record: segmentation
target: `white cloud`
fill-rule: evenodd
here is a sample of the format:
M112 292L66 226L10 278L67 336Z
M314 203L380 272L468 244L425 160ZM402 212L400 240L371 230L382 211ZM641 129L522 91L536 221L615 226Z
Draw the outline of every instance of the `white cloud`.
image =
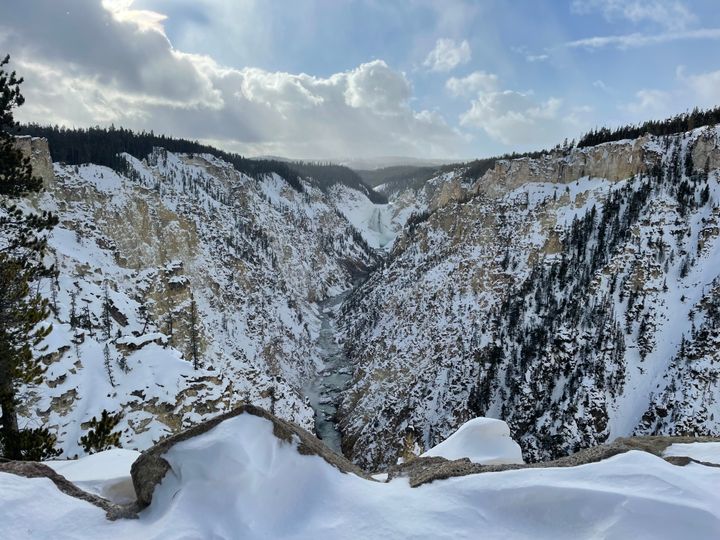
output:
M452 77L446 81L446 89L454 96L468 96L477 94L479 92L491 92L497 89L498 85L498 79L497 75L481 71L476 71L462 78Z
M669 93L661 90L644 89L636 92L634 101L622 106L621 108L639 117L646 117L657 115L666 115L670 109L671 101L671 97Z
M696 21L696 17L684 3L677 0L573 0L571 6L574 13L585 14L599 11L607 21L614 21L621 18L636 24L647 21L663 27L668 30L675 31L683 30L690 24Z
M603 80L600 79L596 80L591 84L595 87L605 92L610 92L610 88Z
M720 28L707 28L687 31L646 34L636 33L623 35L603 36L591 37L565 43L565 47L574 48L597 49L611 46L621 49L628 49L677 41L690 40L716 40L720 39Z
M462 136L448 126L438 113L411 108L412 86L405 76L379 59L326 77L270 71L254 68L233 69L219 64L210 57L184 53L173 48L162 28L163 15L133 10L131 0L106 0L107 9L84 0L26 0L0 21L2 45L13 51L13 63L26 80L23 90L27 103L17 112L20 120L83 126L109 123L221 143L225 148L247 154L277 154L303 158L362 157L394 155L452 156L464 149Z
M541 62L545 61L549 59L549 55L545 54L539 54L537 55L527 55L526 58L527 61L532 63L537 62Z
M690 92L695 98L696 105L699 106L711 107L720 105L720 70L693 75L686 75L683 68L679 68L677 74L682 83L688 88Z
M384 61L377 60L372 62L364 64L344 75L347 87L344 93L347 105L357 108L365 107L379 113L394 113L406 106L411 94L411 88L409 82L402 74L392 70Z
M668 90L652 89L642 89L635 93L635 99L629 103L620 105L620 109L634 116L636 120L646 120L650 118L661 118L684 112L695 107L706 108L718 106L720 102L720 70L695 74L687 74L683 66L679 66L676 71L677 87Z
M435 47L427 56L423 64L427 68L431 71L440 72L445 72L450 71L460 65L465 64L471 60L471 49L467 40L457 43L454 39L442 38L436 41Z
M562 100L553 97L541 102L534 100L532 94L506 90L498 92L493 92L479 95L471 104L470 109L460 116L460 125L481 128L492 138L508 145L547 144L553 141L558 141L565 136L572 135L577 129L577 119L573 114L561 115Z
M144 31L151 30L164 34L163 23L167 18L162 14L148 10L136 10L131 8L135 0L102 0L102 6L109 11L118 22L128 22L133 23L139 28Z

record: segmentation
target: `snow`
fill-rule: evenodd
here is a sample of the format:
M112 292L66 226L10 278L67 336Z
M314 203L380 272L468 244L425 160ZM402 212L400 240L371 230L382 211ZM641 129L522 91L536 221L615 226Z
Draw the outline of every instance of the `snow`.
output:
M663 454L664 457L677 456L686 456L698 461L720 465L720 442L711 442L707 443L676 443L669 446Z
M60 493L47 478L27 479L0 472L0 538L40 538L266 538L324 539L469 538L481 533L483 538L541 538L564 539L589 538L716 538L720 536L720 469L693 464L680 468L652 455L634 451L601 462L573 468L532 469L480 474L437 481L412 489L403 478L381 483L342 473L317 456L301 455L294 444L275 438L271 421L246 414L225 421L199 437L180 442L164 455L173 469L156 489L152 505L135 520L107 521L100 509Z
M116 340L116 343L122 345L127 345L136 348L141 348L149 343L155 342L166 343L169 337L160 332L154 332L152 333L146 334L139 336L125 336Z
M369 200L366 195L356 190L343 185L337 184L330 189L329 195L334 205L363 237L370 247L387 251L391 251L396 239L413 213L427 210L426 195L424 190L416 191L410 190L400 193L393 194L391 201L387 204L376 204Z
M61 222L48 236L48 261L59 269L58 282L42 281L41 293L52 300L52 333L37 349L37 355L51 355L44 382L21 388L22 401L21 426L48 426L57 436L63 459L85 454L77 441L87 430L86 423L104 409L123 414L117 427L124 448L144 449L171 433L218 414L243 401L274 410L276 415L312 430L313 410L303 400L302 388L316 377L320 362L318 303L352 287L354 266L371 267L378 258L355 237L350 222L339 213L330 197L308 183L300 194L275 174L256 179L238 173L232 165L207 155L187 156L157 149L143 161L126 155L132 174L121 175L103 166L54 164L55 180L42 195L26 204L36 209L57 212ZM196 371L191 360L187 323L191 292L197 304L201 363ZM105 295L112 307L108 329L104 321Z
M82 489L120 504L128 503L135 501L135 494L130 474L130 469L133 462L140 456L140 452L122 449L111 449L75 460L57 461L48 461L44 463Z
M478 417L465 423L453 434L449 438L425 452L422 457L440 456L450 460L469 458L473 463L484 464L524 464L520 446L510 438L510 431L508 425L503 421L497 419Z
M376 249L390 247L402 226L391 220L391 210L389 204L376 204L369 200L366 195L346 186L337 184L331 188L330 195L335 205L352 225L363 237L367 244Z
M694 180L696 203L683 212L671 172L675 154L681 163L699 132L640 140L635 150L615 144L604 147L591 159L618 161L603 178L602 168L577 167L579 177L567 183L558 180L553 159L529 160L510 175L490 175L475 186L479 195L458 206L428 195L429 218L404 233L384 268L375 272L341 313L340 324L355 368L353 381L344 401L346 436L353 441L352 458L370 470L396 461L402 429L410 424L418 427L418 444L427 450L457 430L478 387L486 397L477 413L506 420L512 426L524 426L514 434L528 459L547 458L618 437L639 434L720 434L717 329L708 323L709 310L720 294L720 218L718 172L720 140L715 133L705 143L710 169L707 182ZM542 330L541 318L576 320L564 306L577 306L581 299L565 295L582 276L532 278L561 267L577 223L595 209L595 225L587 249L600 257L582 262L593 271L590 286L582 290L581 324L565 323L551 329L550 347L533 358L514 341L528 341L530 329ZM643 159L660 160L664 178L650 181L646 174L633 176L620 158L636 155L642 141L649 141ZM629 216L631 196L645 186L650 187L647 201L627 229L613 224L613 216ZM509 338L505 323L495 326L495 317L507 318L509 300L523 304L514 337ZM504 352L501 363L477 362L477 351L498 344ZM611 218L602 238L619 240L611 252L596 250L605 217ZM677 357L683 340L695 347L689 360ZM571 154L575 166L592 157L576 150ZM522 287L543 282L534 298ZM700 205L698 194L707 187L710 201ZM692 262L684 278L679 273L685 260ZM705 166L706 158L694 156L695 166ZM397 195L390 202L400 207Z

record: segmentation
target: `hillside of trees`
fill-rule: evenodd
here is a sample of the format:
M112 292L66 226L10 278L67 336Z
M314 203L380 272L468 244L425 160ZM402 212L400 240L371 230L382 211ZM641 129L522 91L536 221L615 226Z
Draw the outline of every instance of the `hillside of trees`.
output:
M607 142L638 138L648 133L656 136L667 135L689 131L696 128L720 123L720 106L712 109L702 110L695 108L690 112L683 113L664 120L647 121L641 124L621 126L612 130L608 128L601 128L593 130L581 137L577 147L588 147Z
M374 188L383 185L383 193L390 194L408 189L419 189L431 178L436 174L438 167L419 166L407 165L401 165L371 170L356 170L357 174L362 178L364 182Z
M344 166L327 163L305 162L293 162L288 165L301 176L312 178L314 184L323 191L327 191L331 186L340 183L355 189L365 194L373 203L380 204L385 204L388 202L387 198L384 194L374 191L372 187L367 184L356 171Z
M325 191L333 184L342 183L365 193L373 202L386 203L387 199L382 195L375 192L351 169L336 165L312 163L294 163L276 160L260 159L251 159L194 141L155 134L151 132L136 132L120 127L69 128L34 124L20 125L18 134L47 138L53 161L74 164L92 163L109 167L119 172L125 172L126 163L119 154L127 153L139 159L147 157L155 147L161 147L171 152L191 154L210 154L230 163L240 172L255 178L271 173L276 173L287 181L296 191L303 192L303 187L298 177L312 177L313 183Z

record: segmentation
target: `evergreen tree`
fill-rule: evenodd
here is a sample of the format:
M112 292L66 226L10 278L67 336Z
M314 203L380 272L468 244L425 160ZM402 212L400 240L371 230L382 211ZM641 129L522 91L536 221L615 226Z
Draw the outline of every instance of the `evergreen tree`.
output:
M54 269L45 267L42 260L46 245L42 232L51 228L58 220L48 212L41 215L23 212L15 203L18 197L41 190L42 181L33 175L29 159L23 156L17 147L12 133L16 128L12 110L23 104L24 99L20 92L22 79L4 69L10 59L6 56L0 63L0 407L1 413L0 443L4 457L11 459L37 459L54 454L54 438L46 429L20 430L17 416L17 391L20 384L37 382L43 374L43 368L33 355L33 349L51 332L51 327L40 325L49 315L48 302L35 293L31 293L30 284L43 277L51 276Z
M110 310L110 304L109 293L107 284L105 284L103 297L102 314L102 323L104 334L104 338L106 341L110 339L112 330Z
M88 433L80 438L79 443L86 452L90 454L107 450L116 447L120 447L120 432L113 432L122 417L122 413L110 414L107 410L103 409L99 420L94 416L89 423Z
M115 387L115 382L114 377L112 371L110 350L108 344L106 343L103 350L104 360L104 364L108 375L109 381L112 387Z
M194 369L198 369L199 365L199 341L198 320L197 305L193 295L191 293L191 299L189 315L189 324L191 357L193 363Z

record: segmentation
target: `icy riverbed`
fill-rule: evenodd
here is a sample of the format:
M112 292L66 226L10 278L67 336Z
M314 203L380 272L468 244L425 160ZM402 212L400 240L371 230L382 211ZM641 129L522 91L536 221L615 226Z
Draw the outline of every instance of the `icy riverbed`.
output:
M342 393L347 387L351 379L352 373L350 364L336 338L335 318L337 311L348 295L348 291L321 303L321 326L318 344L322 352L323 367L318 376L305 390L309 402L315 413L315 426L316 434L324 441L326 445L337 453L341 453L341 434L338 429L335 415Z

